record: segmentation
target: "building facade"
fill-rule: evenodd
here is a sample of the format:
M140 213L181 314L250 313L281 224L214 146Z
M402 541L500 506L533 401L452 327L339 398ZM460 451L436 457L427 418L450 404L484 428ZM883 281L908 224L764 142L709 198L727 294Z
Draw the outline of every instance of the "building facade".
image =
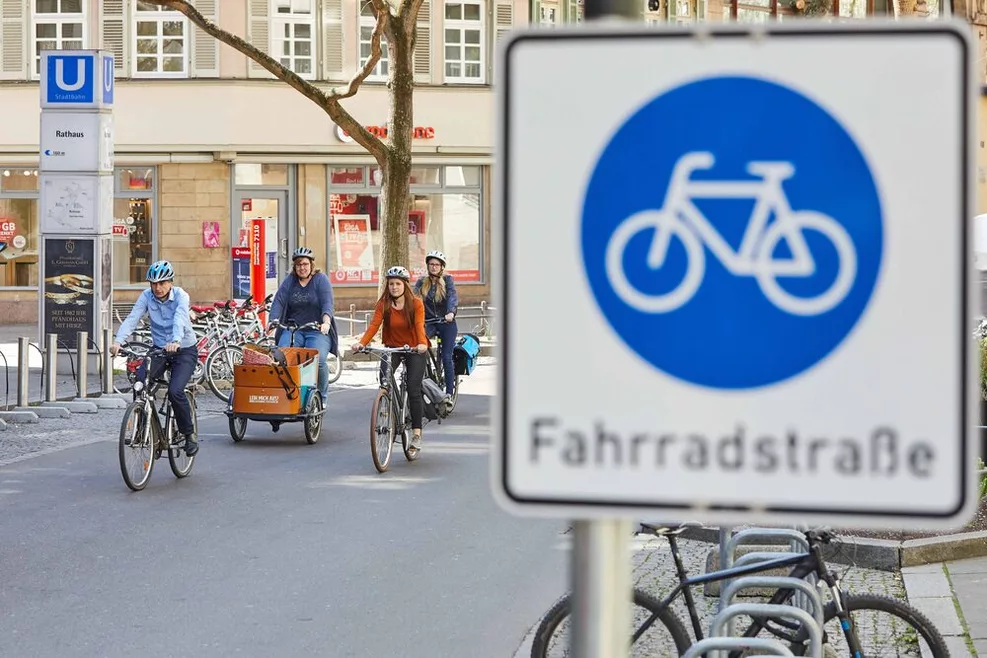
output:
M174 262L181 283L199 303L245 296L249 231L257 221L264 226L270 290L288 269L291 249L310 246L334 283L338 306L368 307L375 295L378 272L380 174L372 158L310 101L243 56L194 27L182 15L136 0L1 0L0 5L0 96L0 246L0 323L35 322L38 311L38 208L39 62L42 49L107 49L116 56L113 300L126 303L138 295L148 263L163 257ZM582 21L582 0L425 0L417 27L414 162L408 230L412 264L419 264L427 250L442 249L468 303L490 298L491 248L491 174L494 110L491 88L495 42L507 31L530 22L547 27ZM374 19L367 0L197 0L194 4L205 16L274 56L304 78L326 87L347 81L367 59ZM821 8L848 18L894 11L891 0L642 0L646 22L781 20ZM387 53L345 108L374 133L385 133L389 102L386 89Z
M288 269L291 250L302 245L312 248L335 285L337 303L365 308L377 294L380 174L372 158L313 103L240 54L203 33L178 14L137 0L4 0L0 5L0 87L4 120L0 124L0 244L0 322L34 322L37 316L38 256L38 205L39 63L41 49L103 48L114 53L116 65L113 301L127 303L144 287L143 274L154 259L171 259L179 273L178 281L198 303L244 296L248 229L262 219L268 253L267 281L271 290ZM496 39L513 26L527 22L528 4L511 0L425 0L417 27L414 160L408 232L412 263L419 263L428 249L443 249L468 301L490 299L490 169L493 137L492 56ZM367 0L199 0L194 3L203 14L277 58L301 76L325 87L346 82L367 59L374 19ZM343 103L353 116L377 135L385 134L389 103L386 54L356 95Z

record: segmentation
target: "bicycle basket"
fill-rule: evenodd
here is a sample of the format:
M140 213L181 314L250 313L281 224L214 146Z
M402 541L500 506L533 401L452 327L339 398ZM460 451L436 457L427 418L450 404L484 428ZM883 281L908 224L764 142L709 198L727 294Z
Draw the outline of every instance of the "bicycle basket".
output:
M254 344L245 344L243 348L242 364L247 365L270 365L274 363L274 359L271 355L271 349Z

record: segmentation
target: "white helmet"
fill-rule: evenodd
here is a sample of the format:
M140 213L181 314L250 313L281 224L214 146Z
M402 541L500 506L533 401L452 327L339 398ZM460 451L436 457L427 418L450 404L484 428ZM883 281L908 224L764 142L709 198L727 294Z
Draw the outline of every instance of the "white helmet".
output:
M437 250L434 250L427 253L425 259L425 263L428 264L428 261L434 258L440 261L443 267L446 267L447 263L446 255L441 251Z
M410 282L410 273L404 266L393 266L386 271L385 277L389 279L392 278L399 278L405 280L406 282Z

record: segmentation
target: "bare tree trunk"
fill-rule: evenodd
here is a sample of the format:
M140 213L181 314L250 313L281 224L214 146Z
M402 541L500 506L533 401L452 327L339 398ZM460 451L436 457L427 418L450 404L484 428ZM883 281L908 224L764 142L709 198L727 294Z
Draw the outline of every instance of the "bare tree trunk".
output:
M380 163L383 174L381 204L382 228L380 252L380 272L379 293L383 292L385 284L384 271L394 265L409 266L408 228L410 199L409 186L412 163L411 149L414 121L413 116L414 64L413 57L415 42L416 11L391 17L388 38L390 65L389 71L390 103L388 125L389 146L385 162Z

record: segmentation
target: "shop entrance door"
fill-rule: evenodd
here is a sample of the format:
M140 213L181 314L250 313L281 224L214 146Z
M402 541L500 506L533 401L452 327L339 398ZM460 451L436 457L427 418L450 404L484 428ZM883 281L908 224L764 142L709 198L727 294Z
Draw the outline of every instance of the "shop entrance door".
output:
M287 191L238 191L234 197L234 216L232 236L233 250L233 297L244 298L250 294L251 284L250 250L256 226L262 236L265 268L265 295L274 293L280 281L289 270L289 239L287 215L288 207Z

